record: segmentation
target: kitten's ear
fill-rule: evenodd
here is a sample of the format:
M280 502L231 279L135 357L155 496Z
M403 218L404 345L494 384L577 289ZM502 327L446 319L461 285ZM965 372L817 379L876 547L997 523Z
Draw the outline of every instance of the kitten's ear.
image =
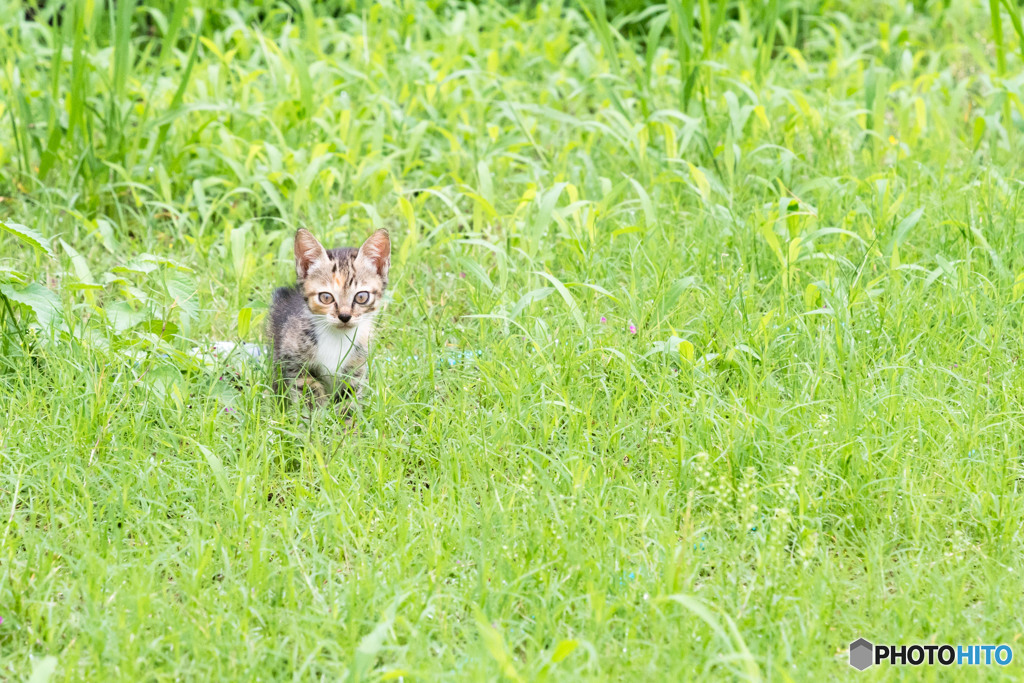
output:
M297 275L300 280L306 277L311 267L315 262L328 259L325 249L309 231L303 228L297 231L294 242L294 249Z
M386 278L390 264L391 247L388 230L378 229L364 242L359 251L358 257L367 260L381 277Z

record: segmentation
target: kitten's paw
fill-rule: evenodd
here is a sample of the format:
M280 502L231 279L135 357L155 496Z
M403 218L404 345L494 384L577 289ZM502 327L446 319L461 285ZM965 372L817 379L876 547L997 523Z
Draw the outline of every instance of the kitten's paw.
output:
M317 380L311 377L300 377L295 380L293 386L294 398L298 401L305 400L311 409L325 405L328 399L328 395L322 384Z

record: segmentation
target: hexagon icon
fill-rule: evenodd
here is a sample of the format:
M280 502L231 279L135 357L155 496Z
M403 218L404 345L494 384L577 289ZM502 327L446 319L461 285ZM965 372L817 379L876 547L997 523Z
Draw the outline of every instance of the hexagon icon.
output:
M860 638L850 644L849 649L849 662L851 666L862 671L873 665L873 644L864 638Z

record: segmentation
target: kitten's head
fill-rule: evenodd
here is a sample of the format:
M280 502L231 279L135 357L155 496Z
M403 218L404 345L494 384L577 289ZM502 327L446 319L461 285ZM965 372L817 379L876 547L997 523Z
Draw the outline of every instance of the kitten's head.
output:
M359 249L349 248L326 250L308 230L299 229L295 237L294 246L298 284L304 295L308 307L320 324L341 329L353 328L363 320L370 320L381 309L390 263L390 242L388 232L382 228L373 233Z

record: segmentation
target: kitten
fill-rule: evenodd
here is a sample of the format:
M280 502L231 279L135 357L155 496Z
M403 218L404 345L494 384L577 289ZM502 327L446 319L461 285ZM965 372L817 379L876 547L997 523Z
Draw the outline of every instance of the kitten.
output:
M326 250L308 230L299 229L295 235L294 248L297 277L296 286L279 288L274 292L268 320L268 333L273 343L274 389L279 394L286 390L296 400L304 395L321 406L328 401L361 396L366 376L366 364L375 317L383 305L383 296L387 285L391 250L388 232L382 228L373 233L359 249L349 247Z

